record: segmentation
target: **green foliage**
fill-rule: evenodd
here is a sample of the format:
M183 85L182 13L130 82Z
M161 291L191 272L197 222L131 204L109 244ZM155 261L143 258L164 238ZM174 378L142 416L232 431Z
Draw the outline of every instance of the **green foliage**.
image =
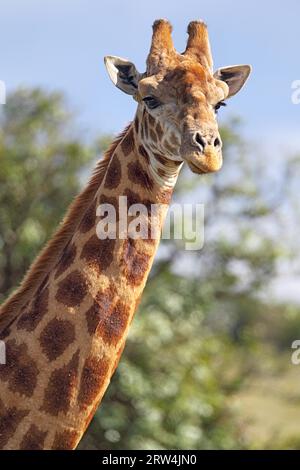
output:
M79 190L79 181L78 176L83 167L91 158L90 153L79 140L72 135L71 117L62 94L56 93L47 93L39 89L28 90L22 88L8 97L7 104L2 107L3 112L0 118L0 239L0 302L21 279L32 260L57 226L72 198Z

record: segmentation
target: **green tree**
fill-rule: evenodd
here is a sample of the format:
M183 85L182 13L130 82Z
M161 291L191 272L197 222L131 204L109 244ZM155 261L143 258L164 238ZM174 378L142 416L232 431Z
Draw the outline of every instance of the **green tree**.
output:
M0 282L0 301L4 299L12 288L20 281L32 260L57 226L73 197L80 190L79 174L92 157L91 152L82 142L82 136L74 136L73 117L62 94L55 92L47 92L38 89L20 89L9 96L0 116Z

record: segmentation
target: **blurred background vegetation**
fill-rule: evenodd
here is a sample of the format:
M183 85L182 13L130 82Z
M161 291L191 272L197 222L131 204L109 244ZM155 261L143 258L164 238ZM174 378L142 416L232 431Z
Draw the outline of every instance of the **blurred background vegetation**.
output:
M276 287L286 272L291 276L299 274L299 254L295 246L299 224L299 200L297 192L299 177L299 160L297 155L284 155L271 166L259 151L259 143L247 142L243 139L241 122L234 118L222 126L225 164L221 172L210 176L195 176L184 170L179 179L173 200L205 203L205 243L202 250L187 252L179 240L163 241L131 330L123 356L100 408L80 445L81 449L161 449L300 448L300 399L299 386L300 368L291 364L291 342L300 338L300 306L285 297L277 295ZM86 142L82 134L75 132L74 118L63 95L38 89L18 89L7 98L7 104L1 108L0 130L0 301L4 300L21 279L32 260L54 230L72 199L84 184L96 161L113 136L101 136L94 142Z

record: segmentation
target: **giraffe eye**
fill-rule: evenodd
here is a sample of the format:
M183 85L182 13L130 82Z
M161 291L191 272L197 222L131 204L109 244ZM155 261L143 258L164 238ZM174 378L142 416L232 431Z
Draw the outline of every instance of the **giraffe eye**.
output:
M144 101L149 109L154 109L161 105L160 101L156 98L152 96L148 96L144 98L143 99L143 103Z
M214 108L215 112L217 113L220 108L220 107L224 106L228 106L227 105L224 101L221 101L217 103Z

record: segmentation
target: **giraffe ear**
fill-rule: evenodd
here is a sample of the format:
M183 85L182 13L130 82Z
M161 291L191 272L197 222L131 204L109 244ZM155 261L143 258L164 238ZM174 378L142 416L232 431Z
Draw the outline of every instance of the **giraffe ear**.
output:
M133 63L125 59L119 57L113 56L105 56L104 60L106 68L111 79L115 86L116 86L124 92L130 95L135 95L137 91L139 79L143 76L137 70Z
M226 82L229 88L229 93L227 97L228 98L234 95L239 92L242 87L243 87L249 76L251 71L251 65L238 65L234 66L223 67L218 69L214 74L214 78L221 80Z

